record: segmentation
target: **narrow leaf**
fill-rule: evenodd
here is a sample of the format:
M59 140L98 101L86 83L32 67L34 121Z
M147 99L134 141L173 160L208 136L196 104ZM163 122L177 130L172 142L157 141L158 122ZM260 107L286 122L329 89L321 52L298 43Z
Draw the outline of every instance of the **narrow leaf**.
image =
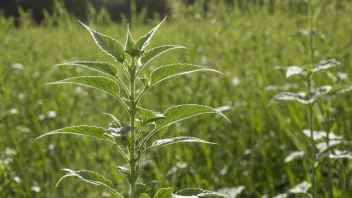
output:
M220 112L210 107L194 104L186 104L182 105L176 106L171 107L164 112L163 115L167 118L156 121L157 130L170 125L174 123L194 116L204 114L214 113L220 115L230 122L226 116L225 116Z
M105 187L120 198L124 198L123 197L121 194L114 190L112 183L112 182L106 179L101 175L100 174L93 171L86 170L76 171L69 169L61 169L68 172L69 173L61 178L64 178L70 176L75 176L88 183ZM60 182L62 179L59 180L59 181ZM57 186L59 184L58 182Z
M313 73L323 70L329 69L333 67L335 67L341 64L336 60L334 59L329 59L331 60L326 60L322 61L316 66L312 69L312 71Z
M174 49L181 49L179 48L185 49L185 47L177 45L163 45L165 46L161 46L153 48L148 51L144 53L143 57L140 60L141 64L144 67L152 60L156 57L162 54L167 51Z
M136 48L141 51L143 51L145 48L149 43L151 39L156 31L165 20L167 18L165 17L160 23L149 32L145 35L139 38L136 43Z
M211 144L215 144L217 143L208 142L201 139L200 139L193 137L177 137L175 138L163 139L157 140L149 147L145 150L148 150L159 147L166 146L172 144L184 142L189 142L204 143Z
M48 133L42 135L35 139L37 139L48 135L63 134L67 134L80 135L93 137L105 140L112 141L115 139L113 137L106 134L107 129L100 127L85 125L81 125L79 126L74 126L62 128Z
M117 67L114 65L110 63L106 62L102 62L86 61L74 61L76 62L72 62L60 64L56 65L59 66L67 66L65 65L74 66L79 66L83 67L100 72L116 77L117 73Z
M124 51L125 52L131 55L133 55L135 52L140 51L136 49L136 44L133 38L132 37L132 36L129 29L129 24L127 27L127 37L125 46Z
M151 188L153 187L144 184L142 183L136 183L136 194L137 196L143 193L145 193L153 189Z
M216 71L216 70L200 66L187 64L181 63L177 63L175 64L167 65L157 68L151 73L150 77L151 83L150 87L166 79L176 76L184 74L186 74L198 71L210 71L219 73L221 72Z
M327 132L323 131L313 131L313 139L316 141L322 139L326 139L327 137ZM343 138L342 136L338 136L331 132L329 134L329 140L342 140ZM304 129L303 132L306 136L310 138L311 136L311 131L308 129Z
M293 152L286 157L284 161L286 163L287 163L296 159L300 159L304 157L305 155L306 154L302 151L297 151Z
M121 43L120 43L116 40L110 37L97 32L86 25L79 21L85 28L89 31L97 45L105 52L116 59L116 61L120 62L121 64L124 60L125 56L123 52L123 47Z
M329 158L334 159L345 159L352 160L352 153L350 153L346 151L334 150L334 152L330 154L329 153Z
M225 198L229 198L229 197L223 194L217 192L205 190L197 188L189 188L177 192L176 195L179 196L184 196L185 198L189 197L190 198L194 198L209 197L213 198L218 197Z
M109 78L101 76L82 76L80 77L70 78L55 82L49 83L46 84L74 84L86 86L94 88L103 91L112 95L119 98L119 87L117 83Z
M302 183L296 185L296 186L292 188L287 192L296 194L299 193L303 193L303 194L307 193L308 189L312 186L311 183L307 182L308 181L305 181L301 182Z
M155 198L170 198L172 196L173 188L163 188L159 190L154 197Z
M164 119L166 117L162 114L153 112L153 111L143 108L139 107L138 110L138 112L142 121L143 124L146 124L154 122L160 119Z

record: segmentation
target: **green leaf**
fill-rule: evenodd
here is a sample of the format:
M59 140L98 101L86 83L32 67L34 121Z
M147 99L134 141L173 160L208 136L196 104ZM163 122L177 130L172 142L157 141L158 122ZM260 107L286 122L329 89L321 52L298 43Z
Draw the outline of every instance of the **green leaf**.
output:
M167 51L174 49L181 49L179 48L185 49L185 47L177 45L163 45L165 46L161 46L153 48L148 51L144 53L143 57L140 58L140 64L144 67L152 60L156 57L162 54Z
M112 136L117 137L122 137L127 135L127 133L131 131L137 127L133 127L126 125L128 126L117 127L116 125L110 124L108 129L111 133Z
M139 195L139 198L149 198L151 197L147 194L143 193Z
M296 159L300 159L305 157L307 155L303 152L305 151L294 151L285 158L284 162L287 163Z
M153 111L143 108L139 107L138 110L138 112L142 121L143 124L146 124L154 122L161 119L163 119L166 117L162 114L153 112Z
M139 38L136 43L136 47L139 51L143 51L145 48L149 43L151 39L156 31L165 20L167 18L165 17L162 21L149 32L145 35Z
M106 74L116 77L117 73L117 67L114 65L110 63L106 62L102 62L86 61L74 61L76 62L72 62L60 64L56 65L59 66L64 66L68 65L75 66L79 66L83 67L100 72Z
M136 49L136 44L131 34L129 28L129 24L127 27L127 37L125 46L124 51L126 53L130 54L132 56L136 54L134 53L140 52L140 51Z
M146 149L147 150L148 150L159 147L166 146L172 144L184 142L189 142L204 143L211 144L215 144L217 143L208 142L201 139L200 139L193 137L184 137L182 136L180 137L165 139L156 140L151 146Z
M330 153L329 156L330 159L345 159L352 160L352 153L348 152L344 150L343 151L339 150L334 150L333 153Z
M103 91L112 95L119 98L119 87L117 83L109 78L101 76L82 76L80 77L70 78L55 82L49 83L46 84L74 84L86 86L94 88Z
M120 198L123 198L123 196L115 190L114 189L111 181L110 181L106 179L101 175L100 174L93 171L86 170L76 171L69 169L61 169L68 172L68 173L59 180L56 186L65 178L67 177L74 176L79 178L84 181L89 183L92 184L105 187Z
M220 197L225 198L229 198L229 197L220 193L212 191L209 191L197 188L189 188L177 192L175 197L174 195L172 198L181 198L182 195L185 198L189 197L190 198L199 198L203 197L212 198L216 198Z
M156 121L157 130L161 129L174 123L197 115L213 113L220 115L230 122L226 116L225 116L220 112L210 107L194 104L183 104L185 105L173 106L166 110L163 114L163 115L167 118Z
M93 126L85 125L80 125L78 126L74 126L62 128L48 133L42 135L35 139L37 139L48 135L61 134L67 134L80 135L93 137L101 139L110 141L114 141L114 138L106 133L107 130L105 128Z
M116 59L116 61L122 63L124 60L125 56L123 52L123 47L121 43L120 43L116 40L110 37L97 32L86 25L79 21L90 33L94 39L94 40L99 47L105 52Z
M169 188L171 187L167 188L163 188L158 191L154 197L155 198L170 198L172 196L173 188Z
M301 67L297 66L290 66L286 67L282 66L277 66L273 69L278 70L285 70L286 72L286 78L288 78L294 75L299 75L301 74L304 75L308 73L304 71Z
M136 183L136 194L137 196L143 193L145 193L153 189L152 187L142 183Z
M198 71L210 71L220 73L222 73L212 69L200 66L188 64L181 63L177 63L175 64L167 65L157 68L151 73L150 77L151 83L150 87L166 79L176 76L184 74L186 74Z

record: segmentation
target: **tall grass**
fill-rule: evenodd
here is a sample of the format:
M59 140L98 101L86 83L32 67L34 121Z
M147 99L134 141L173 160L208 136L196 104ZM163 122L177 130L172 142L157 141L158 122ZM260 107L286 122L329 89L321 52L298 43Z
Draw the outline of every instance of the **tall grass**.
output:
M285 191L306 178L300 161L284 164L285 157L304 143L300 138L302 130L307 126L305 108L297 104L281 104L267 108L272 96L288 87L299 89L293 81L288 83L281 77L281 73L271 69L276 65L302 65L309 62L309 26L305 4L294 6L296 1L274 1L276 6L272 11L270 3L252 4L244 9L215 2L209 3L206 12L197 5L185 7L180 4L173 5L173 11L169 19L155 35L157 43L151 42L151 47L167 43L172 44L182 43L187 48L186 52L178 51L168 58L156 60L149 66L153 67L174 62L187 62L206 66L224 72L223 77L201 74L177 78L176 81L163 83L146 95L142 106L162 111L171 105L194 102L216 107L227 103L224 114L230 118L231 124L218 123L210 116L203 116L165 130L161 133L188 134L221 144L211 148L201 145L179 145L161 150L145 157L158 161L159 166L153 161L146 165L142 179L148 181L152 178L158 178L161 186L173 186L177 188L194 187L217 190L223 187L245 186L242 197L274 196ZM107 192L92 190L89 186L74 180L62 184L55 190L56 181L62 176L61 167L99 171L117 184L119 191L127 194L127 186L124 186L122 176L115 171L115 162L121 160L112 150L88 139L80 140L70 136L51 137L36 142L34 138L52 129L79 124L109 125L99 112L118 113L122 112L115 103L94 103L107 96L98 92L90 93L76 86L73 93L63 92L65 87L46 87L44 83L61 79L67 76L77 76L82 70L73 68L60 72L53 65L60 62L80 60L108 60L94 45L86 45L92 42L85 30L77 24L77 20L61 10L55 17L48 16L42 25L34 25L23 12L20 27L14 28L11 20L0 18L0 152L0 180L1 184L0 195L7 197L101 197L108 196ZM352 2L325 1L320 5L321 13L314 24L314 62L334 57L344 64L336 69L342 76L345 72L348 77L335 82L333 77L315 76L316 84L336 83L351 84L351 62ZM333 132L351 140L352 123L350 119L352 102L347 94L332 102L332 107L336 107L333 122ZM350 179L343 181L339 177L350 178L350 161L332 163L331 169L342 168L343 172L333 172L333 190L337 194L344 190L347 197L352 196ZM90 18L89 25L103 33L124 41L126 20L117 25L104 17L99 21L95 15ZM147 24L138 24L137 19L130 27L138 38L160 20L156 17ZM316 177L317 185L324 189L331 184L326 179L328 172L323 169ZM316 121L315 128L323 128L324 123ZM5 153L6 148L10 148L17 153ZM96 150L95 154L83 154L89 150ZM329 192L322 190L320 196ZM12 162L4 163L11 158ZM323 109L329 108L322 104ZM174 88L181 85L181 89Z

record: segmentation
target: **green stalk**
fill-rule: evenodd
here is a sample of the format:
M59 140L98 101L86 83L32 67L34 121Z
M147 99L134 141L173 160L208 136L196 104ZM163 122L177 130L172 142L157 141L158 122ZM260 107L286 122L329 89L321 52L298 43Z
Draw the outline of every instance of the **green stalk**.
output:
M136 156L136 152L135 154L136 149L135 130L131 130L131 144L129 148L129 152L130 154L129 158L130 172L129 182L130 186L130 193L129 191L130 198L135 198L137 197L136 192L136 183L138 176L138 165L137 163L139 156ZM137 111L137 105L135 101L135 91L136 67L135 60L136 59L132 58L132 63L131 63L129 79L130 79L130 98L129 96L130 104L130 125L133 129L135 126L135 118Z
M315 142L313 136L313 108L314 102L311 104L309 104L308 109L308 117L310 133L311 145L312 147L311 158L312 174L311 172L312 178L312 193L314 198L318 197L317 196L316 181L316 171L315 167L316 159L316 153ZM309 43L310 53L310 65L313 66L313 57L314 53L313 42L313 9L312 0L309 0L309 7L308 12L310 31ZM311 88L312 90L311 83L312 79L312 74L308 75L307 83L308 93L311 93Z

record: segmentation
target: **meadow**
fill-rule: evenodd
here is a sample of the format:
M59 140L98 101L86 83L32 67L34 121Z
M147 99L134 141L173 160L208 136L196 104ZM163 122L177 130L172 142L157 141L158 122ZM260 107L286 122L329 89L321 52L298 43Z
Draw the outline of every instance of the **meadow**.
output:
M140 180L147 182L157 179L160 187L172 186L176 189L195 187L217 191L222 188L245 187L239 197L273 197L284 192L307 179L307 164L301 159L285 163L286 157L308 142L302 132L308 125L306 107L297 102L273 103L271 98L280 92L289 90L297 92L303 89L300 78L296 76L286 79L284 71L274 70L275 66L305 65L310 63L309 38L313 38L313 63L334 58L342 64L326 72L315 75L315 84L341 87L352 85L352 33L352 1L315 1L313 32L311 37L306 3L302 1L277 1L273 4L264 2L263 4L249 4L243 7L216 2L207 4L206 9L201 5L185 6L174 2L170 15L155 35L149 47L170 44L186 46L186 50L173 50L150 63L149 68L176 62L184 62L205 66L220 71L224 74L200 73L178 77L155 86L140 105L163 112L169 106L183 103L208 105L218 109L230 119L230 124L218 116L204 115L183 121L161 131L160 136L167 137L190 135L214 142L220 145L180 144L156 151L144 157L146 161ZM68 179L55 188L56 183L63 174L62 168L85 169L97 171L114 182L118 191L126 195L128 190L122 174L117 171L116 165L123 160L112 147L94 139L63 135L34 139L44 133L67 126L85 124L107 127L109 123L103 113L125 116L120 105L113 101L110 96L85 87L73 86L48 86L47 83L82 74L83 68L66 67L62 69L53 65L78 60L111 61L111 57L100 51L84 28L58 4L54 15L46 17L40 25L33 23L28 13L22 12L19 26L15 27L13 19L0 18L0 197L112 197L108 192L81 182L77 179ZM351 93L345 93L314 104L315 129L326 131L330 130L348 140L347 144L337 146L341 150L351 150L352 126L352 106ZM318 197L352 197L351 162L346 159L335 160L328 168L326 160L319 161L323 164L317 171ZM125 42L127 22L135 38L143 35L159 22L164 16L155 15L155 19L144 20L144 14L135 14L129 22L126 18L118 23L112 22L103 10L92 10L87 24L96 30ZM328 180L328 171L332 172L332 180ZM84 72L90 74L97 74L92 71Z

